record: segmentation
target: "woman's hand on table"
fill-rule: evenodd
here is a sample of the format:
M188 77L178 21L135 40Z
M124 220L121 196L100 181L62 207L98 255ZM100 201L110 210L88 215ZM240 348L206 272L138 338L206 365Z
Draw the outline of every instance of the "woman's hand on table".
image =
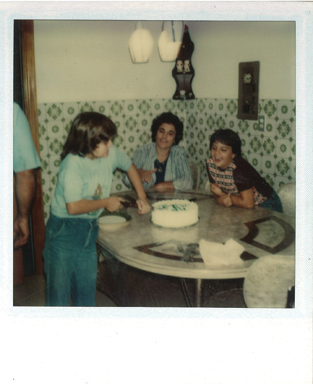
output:
M138 206L138 214L144 215L145 214L151 211L151 206L146 198L138 198L136 201L136 202Z
M157 171L157 169L149 170L140 169L139 171L138 169L138 173L141 181L144 182L150 183L151 181L151 175Z
M174 183L173 185L173 181L165 181L154 185L151 189L159 191L170 190L175 190Z

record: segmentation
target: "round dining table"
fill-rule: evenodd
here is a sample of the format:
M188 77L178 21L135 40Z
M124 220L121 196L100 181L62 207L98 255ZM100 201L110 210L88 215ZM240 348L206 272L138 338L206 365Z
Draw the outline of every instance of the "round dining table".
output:
M130 207L123 209L113 214L123 216L126 221L121 225L116 224L100 226L97 241L98 248L127 266L154 274L179 278L184 282L184 278L195 280L195 293L194 298L190 298L186 285L182 284L186 301L188 306L202 306L202 284L204 280L216 280L243 279L246 275L248 269L256 259L268 255L283 255L295 258L295 218L278 212L259 207L251 209L246 209L234 206L228 208L218 205L211 194L203 190L175 191L165 191L147 190L146 195L151 205L159 200L186 199L195 202L199 208L199 221L192 226L176 229L158 227L151 222L151 212L139 216L137 209L133 207L136 196L134 191L130 190L115 194L130 203ZM228 239L233 239L245 249L236 260L232 260L228 263L209 264L204 262L199 251L199 244L200 240L222 244L226 243ZM107 211L103 215L110 215Z

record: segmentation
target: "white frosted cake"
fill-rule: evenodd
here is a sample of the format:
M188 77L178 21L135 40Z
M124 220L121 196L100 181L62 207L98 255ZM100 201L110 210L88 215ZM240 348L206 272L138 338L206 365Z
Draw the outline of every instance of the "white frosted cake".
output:
M153 204L152 207L152 222L156 225L168 228L180 228L190 226L198 222L198 206L196 203L185 200L164 200Z

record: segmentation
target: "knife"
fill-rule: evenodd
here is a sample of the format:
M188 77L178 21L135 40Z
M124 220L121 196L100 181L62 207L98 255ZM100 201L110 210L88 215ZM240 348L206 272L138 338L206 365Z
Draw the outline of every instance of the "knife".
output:
M125 198L130 201L122 201L121 204L126 208L138 208L138 206L136 202L136 201L137 200L132 197L128 195L125 195Z
M135 203L127 201L121 201L121 205L122 204L124 208L138 208L138 207L137 203Z

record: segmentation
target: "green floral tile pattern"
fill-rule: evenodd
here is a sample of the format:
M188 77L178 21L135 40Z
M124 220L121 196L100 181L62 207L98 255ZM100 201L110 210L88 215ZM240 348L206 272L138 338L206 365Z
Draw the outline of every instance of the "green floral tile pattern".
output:
M163 112L170 111L179 116L184 123L184 137L180 144L185 148L189 159L200 164L201 168L201 181L200 188L203 188L207 178L205 160L210 156L209 141L212 134L217 128L231 128L241 136L243 157L249 161L272 186L277 190L287 182L295 182L296 172L296 104L295 100L259 100L259 114L265 116L265 128L263 132L258 130L257 121L236 119L238 99L205 98L185 101L178 101L170 99L160 99L105 101L38 104L38 114L40 141L40 148L42 163L42 177L45 219L49 218L50 204L55 190L60 162L60 154L71 124L78 113L85 111L96 111L104 114L111 118L118 128L118 134L114 140L114 144L132 158L136 148L151 141L150 127L155 116ZM116 171L113 177L112 192L120 191L128 189L122 184L120 171Z

